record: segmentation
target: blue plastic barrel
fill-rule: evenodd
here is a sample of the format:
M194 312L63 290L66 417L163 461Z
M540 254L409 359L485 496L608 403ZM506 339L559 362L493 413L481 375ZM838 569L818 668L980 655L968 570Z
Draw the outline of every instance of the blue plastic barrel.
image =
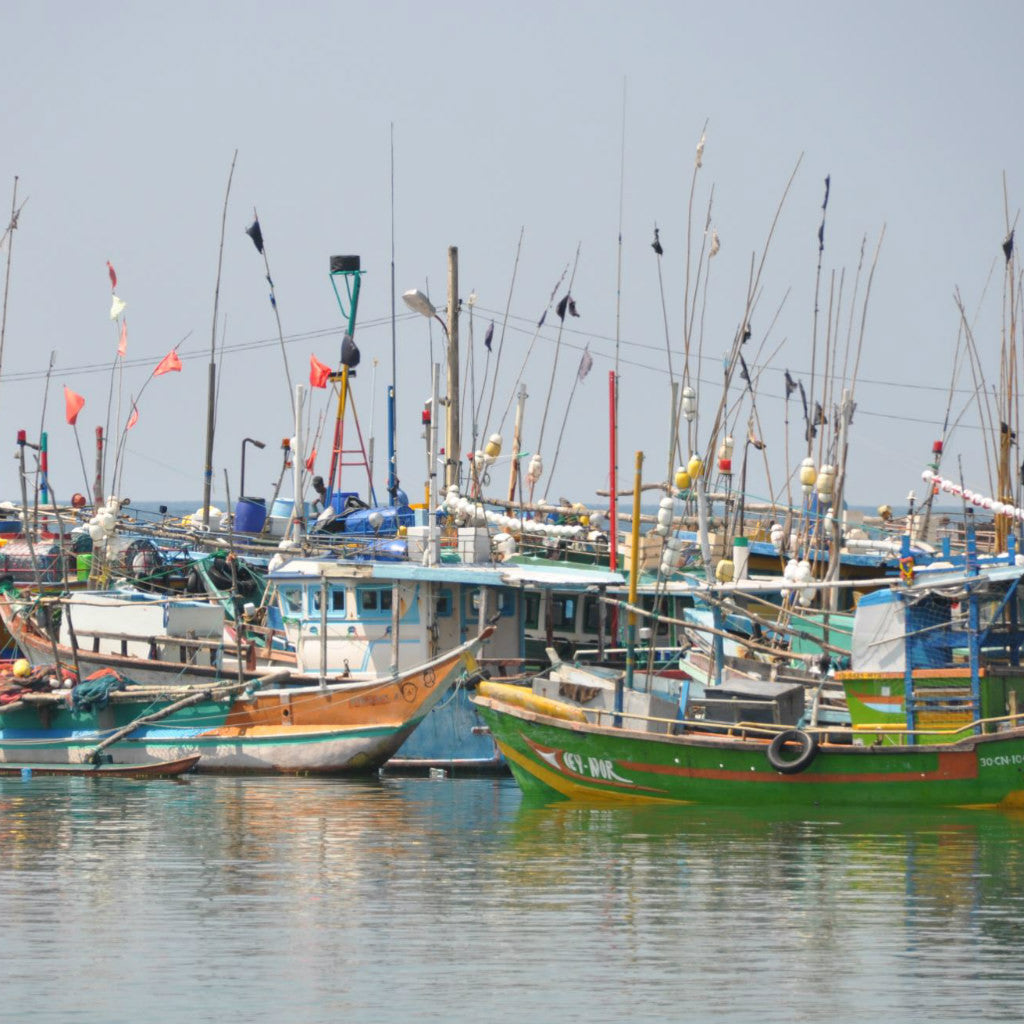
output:
M236 504L234 519L234 527L236 532L247 533L258 533L262 531L267 515L267 511L265 499L257 498L241 497Z

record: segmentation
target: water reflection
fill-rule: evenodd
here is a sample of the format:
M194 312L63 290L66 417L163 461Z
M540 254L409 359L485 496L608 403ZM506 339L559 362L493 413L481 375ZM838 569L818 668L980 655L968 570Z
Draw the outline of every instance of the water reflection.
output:
M90 1020L223 1019L223 1007L250 1020L521 1020L655 1021L693 1005L700 1020L840 1020L1016 1019L1024 987L1017 965L1024 880L1024 817L985 812L885 813L854 811L833 815L707 808L527 806L510 780L322 780L200 777L180 781L50 779L0 780L0 907L10 948L5 996L8 1012L31 1006L34 1020L67 1020L87 1005ZM74 984L52 985L53 964Z

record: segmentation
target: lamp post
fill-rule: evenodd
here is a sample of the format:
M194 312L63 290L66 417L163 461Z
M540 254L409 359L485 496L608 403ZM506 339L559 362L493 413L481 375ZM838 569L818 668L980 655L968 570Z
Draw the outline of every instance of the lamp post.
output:
M436 309L427 296L419 290L412 289L403 293L403 300L410 309L424 316L437 319L444 331L447 344L447 386L445 487L458 483L460 465L459 376L458 293L458 248L450 245L448 252L448 296L447 323L439 315Z
M266 447L264 442L247 437L242 441L241 456L240 498L245 498L245 467L246 445L251 444L255 446L259 449Z

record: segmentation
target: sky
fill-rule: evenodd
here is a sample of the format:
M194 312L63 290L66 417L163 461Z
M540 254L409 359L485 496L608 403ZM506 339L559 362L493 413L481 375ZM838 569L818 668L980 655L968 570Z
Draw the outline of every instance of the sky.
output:
M681 446L714 453L725 361L745 320L751 336L741 349L754 393L735 375L725 397L724 429L735 436L733 487L745 457L751 498L787 496L807 447L799 389L786 398L785 373L825 407L827 444L843 386L857 404L848 432L847 500L903 506L942 437L945 472L984 494L995 488L978 394L996 391L1012 304L1002 245L1024 199L1024 139L1013 118L1021 88L1013 85L1024 7L1014 2L717 3L326 3L41 3L0 5L0 37L7 40L0 167L0 223L15 204L22 212L0 251L6 307L0 367L0 447L17 456L16 431L48 435L50 483L60 502L92 486L96 427L109 433L106 489L138 502L202 497L210 364L218 368L212 497L221 508L242 493L270 498L283 470L282 439L294 435L293 387L307 388L307 446L317 447L316 472L327 476L336 400L309 385L310 356L337 367L345 322L328 275L331 255L359 254L363 271L354 337L362 355L352 392L365 442L374 437L374 483L382 501L387 477L385 389L395 375L399 485L421 501L428 465L421 420L434 364L446 359L442 325L407 310L400 294L418 287L445 316L449 247L457 247L463 372L462 455L497 431L505 444L484 491L506 492L516 392L525 384L523 448L545 461L534 497L598 503L609 482L609 374L619 369L618 486L631 487L636 452L644 452L644 482L663 482L669 473L673 381L688 373L700 409ZM270 302L264 263L245 231L258 213L282 331ZM108 260L125 306L126 355L119 360ZM0 498L20 499L17 459L0 459ZM66 422L64 387L86 398L74 428ZM560 321L552 306L571 286L578 316ZM346 465L340 489L365 491L365 474ZM973 374L962 356L965 320L978 358ZM173 348L182 371L149 376ZM815 464L834 457L814 441ZM593 368L579 379L584 350ZM651 249L657 225L664 255ZM494 322L491 356L483 340Z

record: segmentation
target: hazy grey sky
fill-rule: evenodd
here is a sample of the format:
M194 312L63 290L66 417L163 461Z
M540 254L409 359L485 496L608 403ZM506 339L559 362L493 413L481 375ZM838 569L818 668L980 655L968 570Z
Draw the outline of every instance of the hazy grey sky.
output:
M38 437L50 352L55 353L46 409L52 481L60 500L85 487L72 429L64 422L64 384L87 398L77 426L91 479L94 431L110 414L115 435L153 367L176 344L184 367L146 385L124 458L124 492L137 500L201 496L207 379L222 208L232 156L238 152L227 217L218 329L223 341L213 492L223 505L225 468L236 498L242 439L253 436L268 446L246 454L246 491L269 495L281 467L280 439L293 433L283 359L261 260L244 230L259 209L294 383L308 383L310 354L336 364L343 324L327 274L331 254L359 253L365 272L356 335L363 356L354 394L367 436L373 411L378 495L385 481L384 389L391 375L391 133L393 124L396 291L427 287L439 308L445 301L447 246L459 246L462 300L475 291L476 385L484 378L486 324L496 320L493 371L522 234L491 419L489 382L478 428L496 430L551 290L566 270L581 317L567 319L554 371L558 319L551 313L527 363L526 449L535 451L551 387L541 453L550 469L583 348L589 344L594 369L575 391L553 480L544 475L536 495L591 500L607 483L607 380L621 339L620 473L631 480L634 450L646 452L648 481L665 478L669 424L666 321L675 374L682 371L686 236L695 147L707 122L706 145L693 199L691 289L708 211L722 245L698 291L690 370L699 377L702 446L721 395L722 359L742 318L751 269L766 255L745 356L757 383L757 412L776 494L804 454L798 395L784 403L783 370L818 390L827 360L852 369L847 343L864 335L850 444L850 501L902 503L915 490L946 412L960 317L953 296L959 288L991 388L997 385L1005 298L1001 243L1024 198L1018 60L1024 9L1019 3L415 3L5 3L0 10L5 51L0 220L5 221L16 174L23 210L13 244L0 400L0 444L13 454L18 427ZM431 377L429 324L400 307L397 331L401 486L417 501L426 467L419 419ZM960 459L968 487L990 487L974 405L947 441L947 469ZM117 343L106 261L115 266L128 323L124 374L111 374ZM826 174L831 182L815 327L818 230ZM0 463L0 497L17 496L15 462ZM975 385L965 370L952 409L958 417ZM745 436L749 402L730 411L729 428ZM655 221L661 230L663 306L652 240ZM865 281L884 227L884 237L864 317ZM763 469L751 462L751 491L769 493ZM331 425L324 425L316 471L325 473ZM313 392L312 426L328 408L323 390ZM795 169L770 245L768 231ZM501 491L508 464L500 462L492 490ZM621 292L617 293L621 181ZM511 413L501 430L511 448Z

